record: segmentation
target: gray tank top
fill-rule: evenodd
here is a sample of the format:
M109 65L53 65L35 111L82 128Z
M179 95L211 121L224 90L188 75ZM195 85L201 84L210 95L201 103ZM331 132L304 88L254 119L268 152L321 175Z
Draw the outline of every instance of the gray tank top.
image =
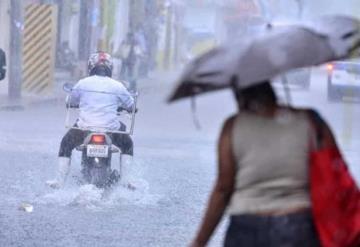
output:
M235 190L233 194L227 211L232 215L251 213L257 213L276 210L286 210L299 207L310 207L309 185L308 172L308 158L310 126L306 115L302 112L295 112L286 109L279 110L274 118L268 118L249 113L243 112L238 115L235 121L232 134L232 145L237 167Z

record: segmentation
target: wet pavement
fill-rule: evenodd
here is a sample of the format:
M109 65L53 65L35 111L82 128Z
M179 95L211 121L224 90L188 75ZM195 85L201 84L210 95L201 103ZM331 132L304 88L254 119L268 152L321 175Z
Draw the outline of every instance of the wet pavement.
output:
M132 180L137 189L133 191L119 186L108 192L104 192L89 186L78 186L75 178L80 175L79 154L74 152L71 173L64 190L54 191L45 186L44 181L53 177L57 161L58 146L62 136L65 132L64 126L65 112L62 102L54 101L42 104L30 105L21 110L9 111L0 111L0 182L0 246L123 246L127 247L148 246L186 246L192 238L200 222L204 207L216 174L216 141L223 120L235 111L235 105L230 92L224 91L197 98L197 116L201 126L199 131L195 126L189 101L185 100L170 106L165 104L173 78L168 76L162 77L158 75L141 83L137 117L134 136L135 150L135 162L132 171ZM360 181L359 155L356 151L360 149L359 105L327 102L326 83L324 71L314 71L310 90L293 92L294 105L309 106L316 106L332 126L357 181ZM227 222L224 220L209 246L221 246L223 234ZM30 203L35 208L31 214L18 208L24 202Z

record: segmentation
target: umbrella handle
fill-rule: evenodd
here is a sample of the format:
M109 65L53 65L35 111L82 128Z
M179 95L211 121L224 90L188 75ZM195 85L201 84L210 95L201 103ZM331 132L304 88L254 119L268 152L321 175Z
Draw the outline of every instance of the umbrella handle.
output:
M286 75L281 75L281 79L286 98L286 102L287 106L291 106L292 104L292 99L291 95L288 81Z
M191 99L191 108L193 121L195 126L197 130L200 130L201 128L200 123L198 117L196 113L196 101L194 96L192 96Z

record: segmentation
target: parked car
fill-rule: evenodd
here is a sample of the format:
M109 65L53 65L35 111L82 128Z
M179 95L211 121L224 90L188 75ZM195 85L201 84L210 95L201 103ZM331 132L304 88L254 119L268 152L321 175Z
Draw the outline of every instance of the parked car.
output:
M342 101L347 102L355 102L360 103L360 61L340 61L327 64L328 80L328 100L336 102Z

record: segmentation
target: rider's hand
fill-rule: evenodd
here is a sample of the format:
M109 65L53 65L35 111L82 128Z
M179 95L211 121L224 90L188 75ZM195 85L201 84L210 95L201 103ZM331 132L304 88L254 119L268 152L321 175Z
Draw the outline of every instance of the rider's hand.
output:
M66 108L79 108L79 104L74 104L66 103Z
M132 113L132 109L128 110L122 107L118 107L117 110L117 112L126 111L128 113ZM139 108L135 108L135 113L137 113L138 109Z

